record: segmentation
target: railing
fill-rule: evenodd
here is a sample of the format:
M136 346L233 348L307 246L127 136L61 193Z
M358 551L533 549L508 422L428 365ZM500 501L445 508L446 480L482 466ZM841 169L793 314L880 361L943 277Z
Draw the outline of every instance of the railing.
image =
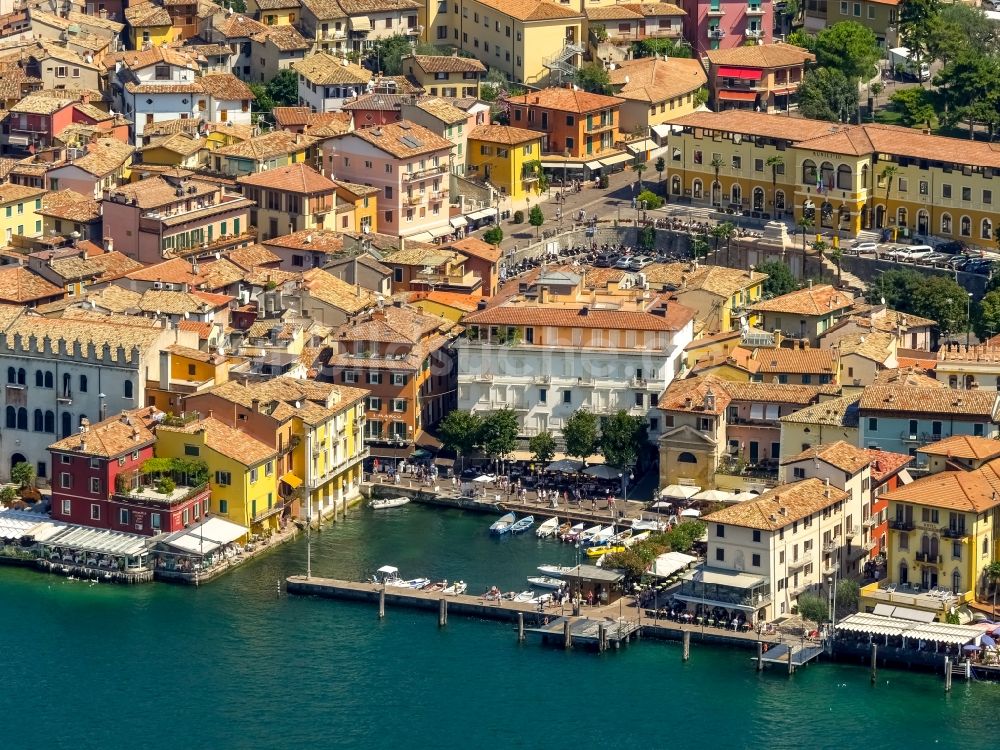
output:
M822 550L826 553L832 553L836 552L839 548L839 543L832 541L824 543Z
M867 552L870 552L875 547L876 543L876 539L869 539L862 544L862 548Z
M160 498L142 494L136 494L148 489L153 489L155 485L145 485L135 488L130 488L126 491L114 490L113 497L123 502L135 504L153 503L157 505L182 503L207 491L209 487L208 482L187 488L186 492L176 497L171 493ZM181 486L177 486L174 491L185 489Z
M746 15L760 16L764 15L765 11L762 5L749 5L746 10Z
M904 431L900 433L900 439L907 442L914 442L927 443L940 441L944 436L940 433L934 433L918 432Z
M443 174L447 170L447 165L440 165L410 172L404 172L402 178L404 182L420 180L429 178Z
M941 534L945 537L954 539L961 538L968 536L969 532L964 528L943 527L941 530Z
M877 516L871 515L863 521L863 526L866 528L873 528L877 523Z
M797 596L813 587L816 584L813 582L810 582L801 584L790 589L790 594L793 596Z
M899 519L890 519L889 524L890 529L909 532L914 530L914 524L912 520L908 521Z
M763 29L755 29L749 28L744 31L744 37L751 39L758 39L762 37L764 33Z
M531 378L534 383L541 383L546 384L551 382L551 375L536 375Z
M648 384L646 379L633 376L630 380L629 383L632 387L643 388L647 387Z
M786 566L786 570L790 572L803 569L807 565L809 561L807 558L803 557L803 558L789 562Z
M850 527L845 529L845 537L849 539L859 535L859 529L856 527Z
M178 415L168 415L163 418L161 422L162 426L182 427L194 422L200 418L200 413L195 410L190 412L183 412Z
M420 204L423 200L424 195L422 194L408 194L403 197L402 201L403 205L411 206L415 206Z
M823 568L823 574L832 574L837 572L840 570L840 566L838 562L825 562Z
M922 563L936 565L940 565L942 562L942 556L939 554L935 554L919 551L915 553L915 558L918 563Z
M614 121L612 117L607 119L603 119L588 122L586 128L586 132L594 132L599 130L611 128L614 126Z
M714 28L709 28L707 33L710 38L721 39L725 37L725 32L723 29L712 27Z

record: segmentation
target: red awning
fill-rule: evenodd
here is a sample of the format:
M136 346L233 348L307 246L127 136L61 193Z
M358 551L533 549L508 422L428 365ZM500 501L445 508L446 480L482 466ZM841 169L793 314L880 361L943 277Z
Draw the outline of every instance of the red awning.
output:
M762 80L763 71L759 69L745 68L725 66L720 66L717 71L717 77L733 78L747 80Z
M798 89L797 85L793 87L786 87L772 90L771 93L777 96L781 96L793 93L795 93Z
M717 93L718 99L726 101L741 101L752 102L756 100L756 92L730 91L726 91L724 90Z

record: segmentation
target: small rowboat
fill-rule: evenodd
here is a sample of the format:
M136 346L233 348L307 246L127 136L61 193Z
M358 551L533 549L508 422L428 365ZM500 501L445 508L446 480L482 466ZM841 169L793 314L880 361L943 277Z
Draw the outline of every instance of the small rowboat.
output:
M529 576L527 579L528 583L535 587L550 589L558 589L564 586L565 582L558 578L543 576Z
M530 515L516 521L509 529L511 534L517 534L529 530L534 523L534 517Z
M576 542L585 527L585 523L579 523L574 525L560 537L565 542Z
M536 531L536 535L540 538L545 538L555 534L559 524L558 518L553 517L541 523Z
M596 525L582 531L578 536L577 540L582 544L586 544L596 535L601 532L602 528L600 525Z
M444 588L441 592L442 594L451 596L465 593L468 587L464 581L458 581L453 584Z
M372 500L370 503L370 507L375 510L388 509L399 507L407 504L411 501L410 497L402 497L379 499Z
M587 557L599 557L607 554L611 554L625 551L627 547L621 546L600 545L588 548L586 551Z
M573 526L572 522L565 522L559 526L555 534L558 538L562 538L564 536L569 533Z
M490 526L490 534L503 535L510 531L517 518L514 513L507 513Z
M543 565L537 567L537 570L546 576L551 576L558 577L575 570L575 566Z

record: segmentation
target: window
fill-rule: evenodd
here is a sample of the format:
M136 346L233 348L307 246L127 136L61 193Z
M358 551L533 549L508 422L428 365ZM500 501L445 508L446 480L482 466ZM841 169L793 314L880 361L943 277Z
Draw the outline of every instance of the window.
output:
M228 500L220 499L219 502L219 513L224 515L228 513Z
M725 560L725 552L723 547L717 547L716 550L715 557L716 561L720 561L720 562Z
M928 195L929 189L929 182L922 180L918 184L918 190L920 195L924 196Z
M572 390L564 390L562 393L562 402L565 404L572 404Z
M259 474L259 470L256 468L251 469L249 479L250 483L252 484L257 482Z
M761 531L756 529L752 531L752 539L754 543L761 543Z
M401 413L406 412L407 408L407 403L405 399L391 399L391 408L393 412L397 412Z
M89 479L90 492L93 494L99 494L101 491L101 482L99 478L93 477Z
M88 391L88 379L86 375L79 375L79 392L84 393Z
M391 379L392 385L397 386L405 386L407 382L407 377L405 374L397 373L392 373Z
M72 488L72 475L66 472L60 473L60 488Z
M346 383L355 384L357 383L357 373L354 371L344 371L342 374L342 381Z
M274 468L273 461L268 461L265 465L265 476L272 476Z
M199 446L190 444L184 444L184 455L189 456L200 456L200 450Z
M840 15L849 15L849 3L845 0L841 0L840 5Z
M63 499L61 502L61 509L62 515L67 516L71 515L71 499Z
M878 431L878 418L869 417L868 420L868 431Z
M760 567L761 563L761 558L760 554L754 553L756 554L752 554L752 567Z
M898 177L897 180L897 190L900 192L907 192L908 188L907 178Z
M91 504L90 509L90 520L100 520L101 516L100 505L96 504Z
M806 472L804 468L800 467L795 467L793 470L793 477L796 479L806 479Z
M123 397L127 399L134 399L134 383L130 380L125 380L123 384Z
M543 404L547 404L547 389L543 388L539 388L538 395L539 403Z
M723 538L725 537L725 528L724 524L716 524L716 537Z
M215 483L221 486L227 486L231 485L231 473L227 471L215 471Z
M971 187L967 187L963 186L962 189L962 201L971 201L971 195L972 191Z
M952 197L952 186L949 184L942 184L942 198L949 199Z
M732 169L741 169L742 157L735 154L732 158Z
M129 512L127 508L119 508L119 523L122 525L127 525L129 522Z
M382 374L378 372L367 372L367 383L370 385L376 385L381 384L382 380Z
M367 399L367 410L372 411L381 411L381 398L377 397L369 396Z

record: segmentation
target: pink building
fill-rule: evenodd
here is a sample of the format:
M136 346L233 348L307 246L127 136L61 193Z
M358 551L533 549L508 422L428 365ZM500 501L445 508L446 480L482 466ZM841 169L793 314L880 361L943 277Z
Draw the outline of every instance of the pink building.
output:
M403 121L357 130L325 142L323 163L329 178L378 187L378 228L381 233L424 240L450 235L452 231L449 221L449 173L452 142L413 122Z
M687 15L684 24L685 37L695 51L695 57L702 58L709 50L736 48L750 42L771 43L773 26L773 9L771 0L678 0L677 5L684 9Z

